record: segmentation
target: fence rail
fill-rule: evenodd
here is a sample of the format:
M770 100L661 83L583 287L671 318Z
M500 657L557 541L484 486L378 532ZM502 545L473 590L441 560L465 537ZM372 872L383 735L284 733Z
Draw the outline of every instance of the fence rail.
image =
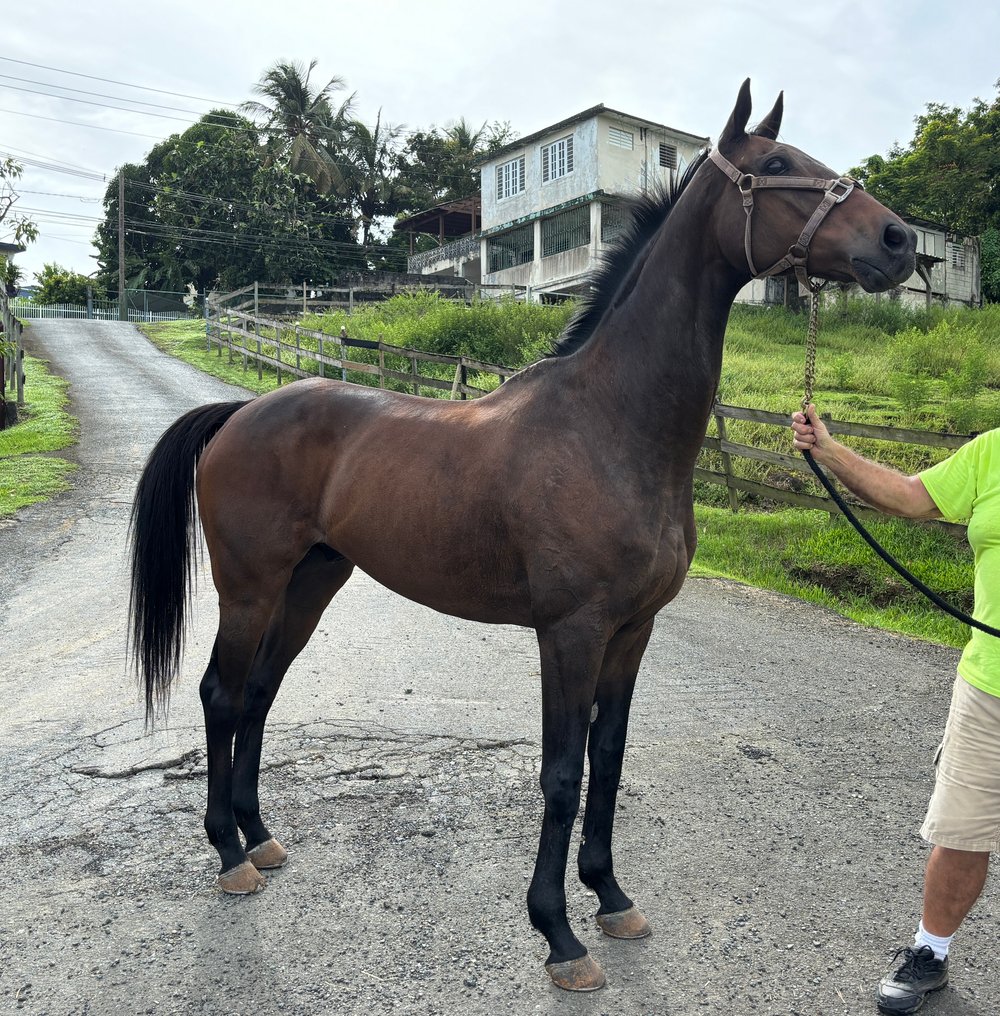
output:
M283 373L298 378L317 376L338 376L347 381L349 373L364 375L372 380L366 382L383 388L390 384L404 385L416 395L423 394L422 389L449 393L451 398L479 397L491 389L470 384L470 374L494 375L498 384L517 373L517 369L486 363L471 357L438 354L407 347L399 347L380 341L351 338L343 328L338 336L304 327L293 321L255 315L230 307L221 307L208 302L206 306L206 344L209 349L215 348L220 356L226 350L231 362L237 357L243 358L245 367L253 360L260 378L265 367L275 370L279 383ZM351 350L371 351L370 362L351 355ZM435 374L422 369L422 365L438 365L446 369Z
M283 373L294 377L337 376L350 381L382 387L403 385L414 394L466 399L479 397L492 389L470 383L470 374L494 375L500 385L519 370L462 356L450 356L349 337L343 328L339 336L305 328L292 319L251 314L247 310L262 302L260 290L251 285L237 292L206 300L206 344L221 356L225 349L231 360L242 356L245 368L254 361L260 378L265 367L275 370L280 384ZM726 421L737 421L781 428L787 435L789 414L716 403L712 411L718 435L705 436L702 457L693 474L696 480L725 487L730 508L736 512L740 506L740 492L769 501L840 514L840 509L816 483L817 495L795 487L814 485L816 480L802 457L730 439ZM840 421L823 416L832 434L940 449L957 449L973 436ZM738 474L733 461L741 459L772 466L779 482L771 483ZM851 506L861 518L882 519L886 516L873 508ZM705 452L715 456L722 469L707 468ZM372 350L369 361L361 360L350 350ZM426 371L434 365L444 368L435 375ZM789 478L807 476L805 485ZM965 529L945 523L933 523L951 529Z
M840 509L825 493L817 495L740 476L733 469L733 458L742 458L765 463L792 474L806 474L813 483L812 471L801 455L786 454L729 440L727 436L726 420L738 420L779 427L787 432L790 422L788 414L716 403L712 410L718 436L706 436L703 445L704 450L718 453L723 466L721 471L697 466L694 479L726 487L730 509L736 511L739 507L739 491L772 501L777 501L798 507L823 510L831 514L840 514ZM914 445L930 448L955 449L966 443L973 435L956 434L838 421L823 413L824 423L832 434ZM884 519L886 515L871 508L851 505L853 512L861 518ZM948 523L935 523L950 529L965 529Z
M0 430L17 422L18 408L24 405L23 334L23 327L12 311L7 295L0 288Z
M120 309L117 301L94 300L86 304L38 304L23 298L19 298L11 301L13 313L21 320L62 319L120 320ZM130 304L127 308L127 319L131 322L153 322L183 319L190 316L191 311L182 306L171 310L153 310L147 305L135 306Z

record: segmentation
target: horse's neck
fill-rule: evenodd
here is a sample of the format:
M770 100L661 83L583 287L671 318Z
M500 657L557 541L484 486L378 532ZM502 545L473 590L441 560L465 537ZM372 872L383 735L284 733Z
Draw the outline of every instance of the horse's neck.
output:
M666 464L692 465L701 444L721 372L723 341L730 308L742 281L713 248L704 223L699 218L706 201L679 202L650 246L630 294L610 309L581 353L607 403L607 409L624 421L634 416L633 432L648 436L651 446L660 450Z

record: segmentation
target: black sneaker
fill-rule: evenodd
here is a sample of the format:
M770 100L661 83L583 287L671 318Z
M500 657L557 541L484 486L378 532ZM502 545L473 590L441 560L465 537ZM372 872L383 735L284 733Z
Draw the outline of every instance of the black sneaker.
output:
M904 947L895 954L894 961L902 956L904 962L880 981L877 993L878 1008L881 1012L889 1014L909 1014L917 1012L921 1007L927 994L944 987L948 981L948 959L937 960L931 948L925 945L916 950L910 947Z

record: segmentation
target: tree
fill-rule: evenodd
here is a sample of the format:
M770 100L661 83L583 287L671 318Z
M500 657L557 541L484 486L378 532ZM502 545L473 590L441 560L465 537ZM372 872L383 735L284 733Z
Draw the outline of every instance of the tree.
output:
M128 288L164 289L179 292L192 283L198 290L215 287L235 288L255 280L288 282L327 277L338 265L351 262L354 249L350 219L324 213L316 202L315 190L307 177L293 174L288 167L268 159L256 125L250 120L221 109L208 114L191 127L154 147L143 166L125 166L125 211L126 271ZM116 179L105 195L106 217L97 232L102 278L117 290L117 218L118 184Z
M23 173L22 165L10 157L0 159L0 238L10 237L15 244L29 243L37 239L38 231L36 224L28 218L15 213L13 208L19 197L15 189L15 183Z
M332 95L345 87L344 79L334 75L319 91L312 91L309 79L318 62L314 59L307 67L296 61L278 62L265 73L252 90L265 101L250 100L240 106L241 111L263 120L263 128L270 136L267 148L273 157L284 162L293 173L307 175L320 195L343 189L343 171L338 159L338 152L346 131L355 96L351 95L335 108Z
M44 264L41 272L34 274L37 286L32 298L36 304L71 304L82 305L87 303L88 289L92 290L95 296L102 297L106 295L101 286L86 276L52 262Z
M371 245L372 231L376 218L396 215L401 207L395 182L397 159L396 145L402 129L398 126L382 125L380 109L373 129L355 120L349 126L346 150L349 161L346 184L360 228L360 243L366 253Z
M475 130L463 117L442 130L434 126L425 131L416 131L411 134L400 160L397 188L406 211L416 212L443 202L472 196L480 192L480 172L478 163L514 139L516 135L509 123L485 123Z
M885 157L873 154L852 172L874 196L899 212L928 219L973 236L1000 228L1000 189L995 185L1000 176L1000 98L1000 94L990 104L978 98L969 110L932 103L927 104L925 112L915 118L916 130L908 147L894 146ZM982 250L982 273L985 298L1000 301L1000 264L992 260L997 257L995 244L985 243Z

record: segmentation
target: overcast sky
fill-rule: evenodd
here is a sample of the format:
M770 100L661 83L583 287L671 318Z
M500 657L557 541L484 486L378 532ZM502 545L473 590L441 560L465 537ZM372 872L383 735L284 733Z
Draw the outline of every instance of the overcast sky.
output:
M841 171L912 137L913 119L931 101L967 108L976 97L992 100L1000 73L1000 14L994 5L971 0L762 3L757 0L606 0L499 0L377 0L172 2L151 4L106 0L74 5L65 0L34 0L4 14L0 48L0 152L76 170L76 174L26 167L18 206L41 226L41 238L17 259L27 278L51 260L89 275L95 269L91 240L106 184L87 175L112 176L119 163L141 161L155 142L186 127L214 103L236 104L250 97L252 85L276 59L319 60L314 78L319 86L338 74L356 94L358 118L372 124L380 107L384 120L413 129L455 121L507 121L524 136L598 103L693 133L717 136L744 77L751 77L756 113L765 114L780 89L785 91L783 138ZM69 97L134 108L134 99L190 111L146 106L147 115L73 101Z

